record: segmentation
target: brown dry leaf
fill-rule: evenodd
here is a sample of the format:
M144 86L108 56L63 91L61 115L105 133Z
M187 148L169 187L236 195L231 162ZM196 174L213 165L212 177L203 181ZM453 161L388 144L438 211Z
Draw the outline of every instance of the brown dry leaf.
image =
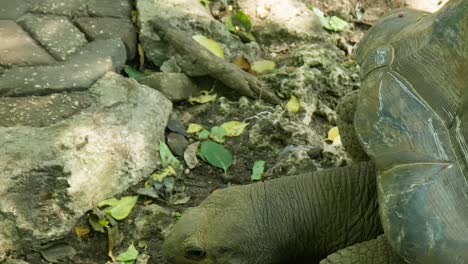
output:
M87 237L90 233L91 231L89 227L81 225L77 225L76 227L75 225L75 233L78 237L82 238Z
M138 50L139 58L139 62L140 64L139 65L141 69L144 65L145 61L145 53L143 48L139 43L138 46Z
M249 72L251 68L251 65L245 57L241 55L239 55L234 58L233 64L237 65L238 67L247 72Z

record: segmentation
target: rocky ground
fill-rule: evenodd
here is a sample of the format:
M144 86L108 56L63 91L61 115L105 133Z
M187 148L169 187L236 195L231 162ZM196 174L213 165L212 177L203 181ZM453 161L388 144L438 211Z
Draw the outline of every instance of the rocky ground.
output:
M252 183L253 164L260 159L266 162L262 180L344 165L350 162L337 137L329 139L328 133L336 124L335 107L342 96L359 88L359 68L353 59L352 53L359 39L380 16L391 9L406 5L415 6L414 1L292 0L253 1L249 0L218 2L191 0L70 0L8 1L0 7L0 138L3 151L0 155L0 263L112 263L110 255L117 256L133 243L140 254L136 263L162 263L160 248L164 235L185 209L197 205L212 192L232 185ZM225 171L196 156L197 145L208 140L199 134L187 134L186 130L190 123L201 124L207 131L231 120L245 123L245 131L239 135L218 140L233 156L232 165ZM141 194L130 214L122 219L112 219L101 232L91 225L89 219L103 212L95 207L106 198L132 196ZM165 165L160 142L166 143L181 165L158 183L150 180L152 173L161 173ZM337 16L347 23L347 27L335 31L324 29L323 23L310 7L317 7L328 16ZM192 40L194 34L212 38L223 50L224 58L220 59ZM241 9L249 18L252 28L246 27L246 22L235 22L231 32L225 24L226 18ZM273 61L276 67L267 71L255 70L254 63L261 60ZM209 102L190 102L202 92L209 95L198 100L217 97ZM433 10L439 3L426 3L422 8ZM155 192L151 195L142 195L145 185ZM209 136L216 139L213 130Z

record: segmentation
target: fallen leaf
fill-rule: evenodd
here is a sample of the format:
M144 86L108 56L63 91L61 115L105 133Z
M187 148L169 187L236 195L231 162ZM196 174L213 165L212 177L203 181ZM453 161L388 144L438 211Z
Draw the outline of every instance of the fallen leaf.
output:
M188 125L187 132L187 133L192 134L200 132L203 128L203 126L199 124L195 123L191 123Z
M273 61L265 60L260 60L254 62L251 67L251 71L252 71L258 74L261 74L273 71L274 70L276 66L274 62Z
M131 66L129 65L125 65L124 70L125 72L130 78L137 79L141 78L145 76L144 73L141 72L135 69Z
M140 68L141 70L144 65L145 61L145 53L143 48L139 42L138 46L139 62Z
M217 56L221 58L224 58L224 53L220 45L215 41L214 40L202 35L194 35L192 38L201 45L207 49L212 53Z
M173 167L169 165L169 166L164 169L161 173L154 173L150 176L156 181L162 181L165 177L169 176L173 176L177 175L177 174Z
M233 137L238 136L242 134L249 123L245 123L238 121L230 121L222 124L221 126L224 130L225 132L225 136L229 137Z
M198 164L199 163L197 158L196 155L198 149L200 144L200 141L196 141L198 142L193 143L188 146L184 152L184 159L188 167L188 168L192 169L196 167Z
M312 9L315 15L318 17L321 24L325 29L333 31L338 32L342 31L349 27L348 23L340 18L335 16L329 17L325 16L325 14L319 9L315 7L312 8Z
M134 263L137 258L139 254L138 250L135 247L133 243L127 248L127 250L121 253L117 256L116 260L121 262L125 262L125 264L130 263Z
M249 72L251 68L251 65L245 57L241 55L239 55L234 58L233 63L243 70Z
M204 104L215 100L217 96L217 94L215 93L210 93L209 91L203 90L202 92L201 90L201 95L196 97L190 97L188 100L189 103L194 104L192 103L197 103Z
M103 201L98 204L99 207L107 206L109 206L104 209L105 212L113 218L117 220L121 220L126 218L129 214L138 200L138 196L127 196L122 198L116 202L112 199L107 200Z
M210 132L204 129L198 134L199 139L208 139L208 138L210 134Z
M108 233L107 231L108 239L107 243L108 245L108 256L114 261L116 261L116 259L113 254L113 249L118 246L120 245L124 238L123 234L121 233L117 225L112 227L108 228Z
M202 159L214 166L222 169L226 172L228 168L232 165L233 159L232 154L223 146L219 144L209 140L202 143L200 149L200 155Z
M289 111L293 113L297 113L300 109L300 102L298 98L296 96L292 95L286 106Z
M90 233L91 231L89 227L81 225L77 225L76 227L75 225L75 230L74 230L76 235L81 238L87 237Z
M226 133L223 127L219 126L215 126L211 128L210 137L210 138L219 143L224 143L225 140L224 137Z
M251 178L251 180L255 181L257 180L261 180L264 171L264 167L265 161L263 160L258 160L254 162Z
M339 130L337 126L336 126L334 127L333 127L328 131L327 136L327 140L329 140L333 142L335 138L339 136Z
M181 167L180 161L173 155L166 143L160 141L159 148L160 156L163 169L164 168L168 167L170 164L173 168L177 169Z
M340 32L344 30L349 27L348 23L340 18L335 16L331 16L333 17L330 17L329 22L330 27L329 29L336 32Z

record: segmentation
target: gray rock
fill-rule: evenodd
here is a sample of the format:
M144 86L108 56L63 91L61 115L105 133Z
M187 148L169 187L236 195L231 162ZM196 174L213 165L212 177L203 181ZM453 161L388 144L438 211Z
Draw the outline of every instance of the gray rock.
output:
M8 20L12 19L12 20L16 19L28 11L30 7L29 3L23 0L10 1L8 0L2 0L4 1L0 1L0 20Z
M171 151L176 155L180 157L183 157L185 151L189 144L188 140L182 135L177 133L169 133L167 136L167 143Z
M10 260L6 260L3 264L29 264L31 263L22 260L16 259L8 259Z
M135 57L137 48L137 33L135 27L128 17L124 19L120 18L102 17L79 17L74 20L82 31L92 40L99 39L106 39L121 38L125 44L127 48L127 56L129 60Z
M77 252L74 248L69 245L65 243L55 243L51 245L50 245L46 248L40 251L41 254L48 262L53 263L62 263L68 260L68 261L75 256Z
M85 35L66 17L62 16L40 15L26 14L17 21L44 47L48 50L51 55L58 60L65 60L87 43ZM55 30L51 30L52 27Z
M0 95L6 96L31 95L43 95L55 92L85 90L89 88L95 81L109 71L119 71L123 68L126 58L125 44L119 39L110 39L106 40L98 40L91 42L76 54L69 58L68 62L45 66L19 67L13 67L4 71L3 75L0 78Z
M0 20L0 39L2 40L0 43L0 65L6 66L13 65L29 65L48 64L55 63L55 59L46 52L43 48L36 44L35 40L18 25L14 21L6 20Z
M268 1L250 0L239 0L237 3L242 11L246 13L250 18L253 25L254 31L258 41L263 44L270 44L273 42L279 42L283 41L289 43L303 41L321 36L324 32L319 20L305 3L295 0L272 0Z
M17 251L24 247L33 248L48 241L57 240L69 232L82 214L104 199L114 196L145 178L158 167L157 143L164 140L164 130L172 107L170 101L158 92L114 73L109 72L92 86L88 93L94 98L93 104L68 118L44 127L16 126L0 127L0 144L2 148L0 155L0 196L2 200L0 207L0 257L7 255L9 251Z
M87 5L89 16L96 17L109 17L122 18L126 18L130 17L132 6L128 0L88 0Z
M88 16L87 9L87 4L88 0L50 0L32 1L28 0L34 4L31 9L31 12L43 14L50 14L64 16Z
M138 16L140 28L140 42L146 52L146 55L155 65L160 66L166 61L176 54L169 45L160 39L151 26L150 21L157 17L161 20L176 26L180 29L186 31L189 36L200 34L212 38L221 45L224 51L226 60L231 61L236 55L241 54L252 62L259 52L259 46L244 44L238 37L230 33L223 24L212 17L209 10L202 5L198 0L160 0L156 1L150 0L138 0L137 3ZM197 74L190 74L186 72L189 76L193 76Z
M137 80L142 84L147 85L159 91L172 101L174 102L186 100L193 96L198 96L201 90L194 82L183 73L167 73L157 72L139 79Z

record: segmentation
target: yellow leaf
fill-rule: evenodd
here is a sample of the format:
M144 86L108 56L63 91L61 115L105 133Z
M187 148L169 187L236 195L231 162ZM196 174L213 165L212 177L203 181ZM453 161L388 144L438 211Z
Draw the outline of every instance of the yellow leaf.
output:
M207 49L212 53L217 56L221 58L224 58L224 53L221 47L217 42L212 39L206 37L202 35L194 35L192 38L201 45Z
M211 94L209 91L203 90L202 92L201 90L201 95L196 97L190 97L187 101L193 104L194 102L202 104L210 102L215 100L217 96L216 93Z
M230 137L238 136L242 134L244 130L248 125L250 123L245 123L238 121L230 121L225 123L224 122L221 126L225 131L225 136Z
M336 137L335 137L332 143L333 146L340 146L342 145L341 138L339 135Z
M169 165L169 166L165 168L163 172L159 173L154 173L150 176L152 177L154 181L162 182L163 179L168 176L172 175L176 175L176 173L173 167Z
M89 227L81 225L77 225L76 227L75 225L75 233L78 237L82 238L87 236L89 235L91 231Z
M299 111L300 107L300 102L298 98L296 96L292 95L291 96L291 97L287 104L287 109L291 112L295 113Z
M336 127L332 127L328 132L327 139L333 142L335 139L335 138L339 137L339 132L338 127L334 126Z
M265 60L261 60L254 62L251 67L251 70L256 73L259 74L268 72L274 70L276 66L274 62L273 61Z
M138 43L138 47L139 61L139 65L141 69L144 65L145 61L145 53L143 47L139 44Z
M186 132L190 134L192 134L200 132L203 128L203 126L199 124L194 123L190 123L188 127Z

